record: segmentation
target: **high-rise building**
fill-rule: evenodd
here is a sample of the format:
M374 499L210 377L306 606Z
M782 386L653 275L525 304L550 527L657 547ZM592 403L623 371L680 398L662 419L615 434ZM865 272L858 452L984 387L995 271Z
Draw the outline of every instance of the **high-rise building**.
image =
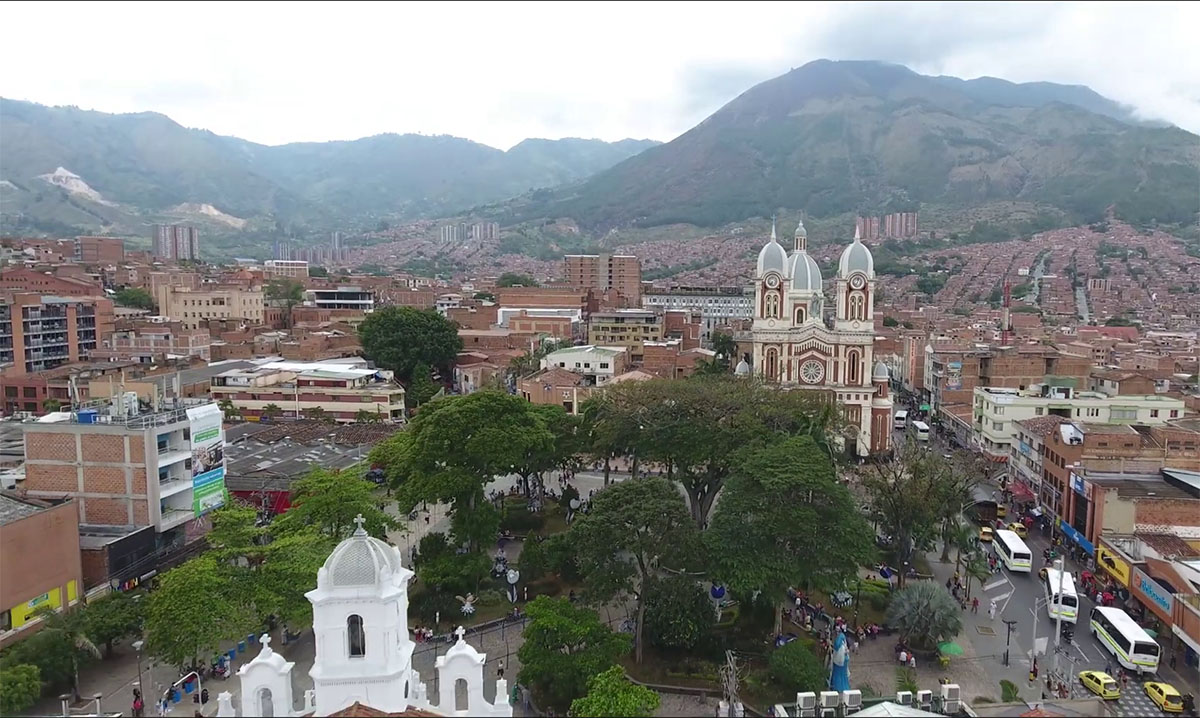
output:
M642 278L640 261L636 256L601 254L599 255L566 255L564 260L567 281L572 288L604 290L614 289L627 298L631 304L638 305L641 300L641 284Z
M98 338L111 332L113 328L112 300L100 297L64 297L34 293L0 293L0 366L12 365L10 371L16 374L34 373L86 358L97 346ZM9 405L14 397L5 397L5 405Z
M186 225L156 225L152 252L156 258L177 261L195 260L199 259L198 243L198 232L194 227Z

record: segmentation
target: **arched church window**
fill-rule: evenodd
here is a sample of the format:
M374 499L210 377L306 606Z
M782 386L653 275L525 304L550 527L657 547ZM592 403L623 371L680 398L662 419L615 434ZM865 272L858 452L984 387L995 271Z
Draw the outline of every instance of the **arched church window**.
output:
M365 636L362 617L358 615L350 615L347 620L349 657L361 657L365 656Z
M846 373L847 379L847 384L852 385L857 385L860 381L861 377L859 352L851 350L847 355L847 369Z
M258 702L259 708L258 715L264 718L274 718L273 696L271 690L265 687L259 690L258 695Z
M849 318L852 320L865 320L865 303L864 296L858 292L852 292L849 298Z
M806 316L805 308L802 306L798 306L795 310L795 317L794 322L797 324L801 324L805 322Z
M774 292L766 294L765 301L765 316L768 318L778 318L780 315L780 304L779 295Z
M775 379L778 374L778 355L776 349L769 349L766 353L766 376L770 379Z

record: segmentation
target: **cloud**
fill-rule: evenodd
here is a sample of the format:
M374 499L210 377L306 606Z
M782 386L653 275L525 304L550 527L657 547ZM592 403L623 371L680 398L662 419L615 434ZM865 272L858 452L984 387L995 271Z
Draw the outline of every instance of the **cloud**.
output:
M1200 24L1200 3L681 3L635 2L398 4L350 2L292 4L284 14L276 3L80 3L6 5L7 52L30 60L0 78L0 95L50 104L69 104L110 112L159 111L185 125L265 143L349 139L386 132L452 133L504 149L527 137L674 138L753 85L815 59L875 59L907 65L918 72L973 77L988 75L1018 82L1039 80L1085 85L1144 114L1200 132L1200 49L1190 35Z

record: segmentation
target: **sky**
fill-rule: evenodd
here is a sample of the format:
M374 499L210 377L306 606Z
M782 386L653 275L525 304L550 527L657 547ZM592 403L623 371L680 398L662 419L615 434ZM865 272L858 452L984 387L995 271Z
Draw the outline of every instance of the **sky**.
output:
M1200 134L1200 3L934 3L694 2L372 3L338 2L205 3L95 2L0 3L7 59L0 73L0 97L113 112L160 111L181 124L267 144L354 139L386 132L455 135L505 149L527 137L672 140L751 86L816 59L870 59L902 64L924 74L1081 84L1133 108L1146 119L1161 119Z

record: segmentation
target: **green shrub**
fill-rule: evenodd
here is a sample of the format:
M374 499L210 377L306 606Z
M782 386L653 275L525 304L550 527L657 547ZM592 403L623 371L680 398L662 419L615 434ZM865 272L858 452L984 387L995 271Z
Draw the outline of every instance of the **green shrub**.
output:
M772 680L783 685L790 692L820 691L825 689L827 676L824 664L808 647L799 641L793 641L775 650L769 657L769 672Z
M444 622L453 622L463 615L461 611L461 603L451 594L432 591L427 589L412 593L410 604L410 611L420 619L423 624L433 624L436 616L440 613L440 619Z
M0 714L7 715L13 715L28 708L34 704L41 695L41 686L40 671L37 666L28 664L18 664L0 669Z
M508 598L503 591L496 589L486 589L479 592L477 603L482 606L494 606L502 603L507 602Z
M539 530L545 525L545 518L540 514L531 513L525 504L514 506L506 504L500 522L500 529L509 531L518 534L530 534Z
M681 576L673 576L654 580L647 584L645 624L647 638L656 647L669 649L691 650L708 638L715 624L716 615L711 603L701 586L693 579Z

